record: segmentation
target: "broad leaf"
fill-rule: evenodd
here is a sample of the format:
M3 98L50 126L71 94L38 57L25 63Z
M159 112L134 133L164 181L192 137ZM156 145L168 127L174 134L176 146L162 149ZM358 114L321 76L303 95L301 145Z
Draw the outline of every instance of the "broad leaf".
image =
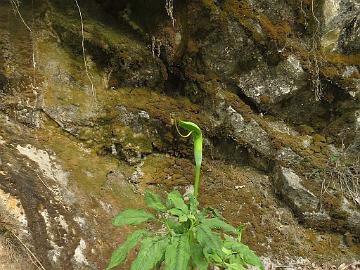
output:
M146 221L154 219L155 217L151 214L142 209L128 209L120 213L112 220L112 224L115 226L131 225L135 225L140 224Z
M161 237L156 236L156 237L147 238L142 241L142 245L140 250L136 258L133 262L131 266L131 270L151 270L158 264L163 260L165 251L170 239Z
M185 214L184 213L182 210L181 210L177 208L172 208L167 211L171 214L171 215L179 217Z
M125 242L116 249L114 251L111 256L110 261L106 269L109 270L121 264L126 258L130 250L134 248L139 240L148 232L145 230L137 230L130 235Z
M247 267L247 263L243 260L241 256L237 254L232 254L232 255L228 257L230 258L228 260L230 264L235 265L240 265L244 267Z
M159 195L152 192L148 190L146 190L145 193L145 202L148 207L156 210L162 212L166 211L166 208L162 203Z
M188 266L190 258L190 250L189 237L188 233L173 237L172 241L171 239L171 243L167 248L165 254L165 270L188 270Z
M218 210L214 208L210 207L207 207L202 210L203 215L206 216L209 214L211 214L211 215L220 219L225 220L224 218Z
M178 217L178 221L181 223L183 223L187 221L188 219L188 217L186 213L185 213L181 210L177 208L172 208L167 212L169 213L173 216L174 216Z
M246 268L244 268L241 264L237 264L234 263L230 264L226 264L226 270L246 270Z
M206 248L212 251L221 251L222 243L221 239L217 233L212 232L210 228L202 224L197 227L196 232L196 238L197 240L203 248Z
M265 269L264 268L263 264L260 259L253 251L249 249L249 247L241 243L233 241L230 237L226 237L226 239L224 242L224 247L228 249L230 249L238 254L246 264L248 264L259 267L261 270Z
M177 221L172 219L173 218L169 218L165 220L165 223L169 229L173 231L173 232L177 234L181 234L183 233L185 228Z
M168 194L168 200L177 208L181 210L186 214L187 214L189 210L187 205L185 203L182 196L181 195L178 191L173 191Z
M186 215L183 215L179 216L179 221L180 223L184 223L188 221L188 216Z
M205 256L207 259L209 261L217 265L222 265L223 261L221 257L218 254L210 252L205 252Z
M227 256L229 256L233 254L233 251L224 247L222 247L222 249L223 253Z
M233 226L218 218L213 218L209 219L204 219L202 223L211 229L217 228L215 229L221 229L227 232L236 233L237 233L237 230Z
M242 223L237 229L238 242L241 242L242 238L242 233L245 227L244 223L243 225Z
M198 209L198 206L199 204L197 200L193 194L190 194L189 197L190 207L190 211L194 214L196 214Z
M197 243L193 243L191 246L191 253L192 261L194 264L196 268L196 270L207 270L209 265L204 256L202 247Z

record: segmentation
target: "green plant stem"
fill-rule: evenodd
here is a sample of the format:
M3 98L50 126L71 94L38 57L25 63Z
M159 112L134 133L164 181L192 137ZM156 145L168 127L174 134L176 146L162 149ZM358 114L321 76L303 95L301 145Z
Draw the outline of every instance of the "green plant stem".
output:
M194 191L194 197L196 198L198 197L199 187L200 171L201 166L199 165L197 165L196 168L195 176Z
M202 160L202 144L203 142L201 129L195 124L191 122L185 121L181 121L181 119L178 123L180 127L190 132L186 135L182 135L180 131L177 126L177 122L175 120L175 126L180 136L185 138L191 135L192 135L193 142L194 148L194 154L196 169L194 188L194 197L197 198L199 189L200 171Z

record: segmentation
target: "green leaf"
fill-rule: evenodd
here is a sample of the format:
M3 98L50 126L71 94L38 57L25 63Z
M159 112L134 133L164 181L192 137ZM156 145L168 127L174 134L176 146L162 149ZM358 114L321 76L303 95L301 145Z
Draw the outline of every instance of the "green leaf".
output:
M244 267L248 266L247 265L246 261L245 263L244 260L237 254L231 254L233 255L229 256L228 260L230 264L234 265L237 264L235 265L240 265Z
M221 239L218 234L215 233L211 231L211 229L203 224L202 224L197 227L196 232L196 238L197 240L203 248L207 247L206 248L212 251L221 251L222 243Z
M171 214L171 215L179 217L185 214L184 213L182 210L181 210L177 208L172 208L167 211Z
M211 229L217 228L215 229L221 229L227 232L230 232L236 234L234 233L238 233L237 232L236 228L222 220L218 218L210 218L212 219L207 219L203 220L202 224L203 224Z
M145 193L145 202L148 207L156 210L162 212L166 211L166 208L162 203L159 195L152 192L148 190L146 190Z
M193 194L190 194L189 197L190 206L190 210L193 214L197 214L198 206L199 204L197 200Z
M181 234L183 233L185 228L179 222L174 220L170 218L169 218L165 220L165 222L168 228L173 231L173 232L177 234Z
M237 236L238 242L241 242L242 238L242 233L245 227L245 226L246 225L242 224L237 228Z
M225 219L217 209L211 207L207 207L202 210L203 215L206 216L209 214L222 220L226 220Z
M121 264L126 258L130 250L134 248L139 240L148 232L145 230L137 230L130 235L125 242L116 249L114 250L110 259L110 261L106 269L109 270Z
M225 255L228 256L233 254L233 251L224 247L222 247L222 250Z
M182 196L181 195L178 191L173 191L168 194L168 200L177 208L181 210L186 214L187 214L189 210L187 205L185 203Z
M181 210L177 208L173 208L169 210L168 209L168 213L169 213L173 216L178 217L178 221L181 223L183 223L187 221L188 220L188 216Z
M171 243L167 248L165 254L165 270L188 270L188 266L190 258L190 250L189 237L188 233L173 237L172 241L171 239Z
M208 260L213 263L217 265L221 265L223 264L223 260L222 259L218 254L214 253L207 253L206 255Z
M167 246L169 242L169 238L160 237L156 236L156 237L147 238L142 241L142 245L140 250L136 258L133 262L131 266L131 270L151 270L158 264L163 260L165 251Z
M206 260L205 256L204 256L202 247L197 243L193 243L191 246L191 254L192 260L197 270L207 270L208 268L209 263Z
M112 224L115 226L132 225L136 225L144 222L150 220L155 219L155 217L151 214L142 209L128 209L120 213L112 220Z
M339 158L340 157L336 155L332 155L330 159L330 160L332 163L336 162Z
M232 263L230 264L226 264L226 270L246 270L246 268L245 268L240 264Z
M188 216L186 215L182 215L180 216L179 217L179 221L180 223L184 223L184 222L188 221Z
M225 237L224 246L225 248L230 249L238 254L246 264L248 264L259 267L261 270L265 269L264 268L263 264L260 259L248 246L238 242L233 241L230 237Z

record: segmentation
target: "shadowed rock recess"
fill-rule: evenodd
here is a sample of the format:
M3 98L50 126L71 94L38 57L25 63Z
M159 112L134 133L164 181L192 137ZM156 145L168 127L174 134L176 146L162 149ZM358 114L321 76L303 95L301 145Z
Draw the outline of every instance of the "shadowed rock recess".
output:
M165 0L78 0L83 22L83 30L76 1L70 0L25 0L19 1L0 1L0 269L104 269L113 249L126 238L131 228L112 228L111 219L121 209L143 206L141 194L147 188L162 192L174 189L184 192L190 188L194 175L191 141L179 138L173 125L173 118L193 121L202 128L204 135L204 162L200 187L201 205L217 207L233 225L246 224L243 240L261 256L269 269L336 269L340 265L360 261L360 0L174 0L173 18L167 13Z

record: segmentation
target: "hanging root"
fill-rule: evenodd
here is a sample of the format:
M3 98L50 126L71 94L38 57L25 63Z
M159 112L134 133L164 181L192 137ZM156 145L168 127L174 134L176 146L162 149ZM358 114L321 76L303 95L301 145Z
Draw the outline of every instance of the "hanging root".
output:
M301 0L300 7L300 9L304 17L304 23L305 29L308 25L307 18L307 15L303 8L303 0Z
M77 0L74 0L75 2L79 13L81 25L81 30L82 40L81 44L82 46L82 50L84 65L86 74L90 82L91 86L91 92L94 98L96 98L96 90L93 83L90 72L89 71L88 64L86 58L85 47L84 42L85 44L84 31L84 26L82 13L79 5Z
M160 57L161 52L161 48L162 44L161 40L156 38L155 36L152 36L152 47L151 45L152 53L153 57L158 56L156 57Z
M20 248L23 249L31 262L36 268L42 270L46 270L43 265L37 257L26 245L17 235L6 227L13 227L14 225L5 221L2 221L0 215L0 223L2 232L0 238L0 249L2 247L6 248L6 252L7 256L6 261L13 263L20 263L22 267L24 264L28 264L28 261L23 259L20 254L19 251ZM29 270L34 268L28 266Z
M174 11L173 4L173 0L166 0L165 8L167 13L170 18L171 18L173 27L175 27L175 20L173 12Z
M36 256L25 244L17 235L11 232L11 233L18 241L24 248L28 256L31 261L37 268L37 269L46 270L45 268L40 261Z
M353 201L356 205L360 206L360 157L355 157L348 153L348 148L347 150L343 144L343 146L338 155L334 156L329 160L326 168L318 172L315 176L318 178L322 179L321 194L321 199L327 193L329 188L334 189L340 191L342 195ZM319 206L322 208L322 205Z
M323 95L321 82L320 77L320 70L318 58L316 54L317 48L319 47L318 43L320 26L320 22L315 13L314 0L311 0L311 14L312 16L316 22L316 29L313 34L312 37L312 46L311 51L313 52L314 58L313 62L314 72L315 73L312 81L314 89L315 99L316 101L320 101Z
M314 55L314 63L315 75L313 79L314 90L315 94L315 99L316 101L320 101L323 95L321 82L320 77L320 70L317 57L318 56Z
M19 8L20 6L20 2L17 0L10 0L10 3L15 13L18 14L19 17L23 24L30 33L32 41L32 57L33 75L33 83L32 87L34 91L35 90L36 80L35 81L36 67L35 49L34 34L31 28L22 15Z
M29 31L30 32L32 32L32 30L26 22L23 17L19 9L20 4L18 0L10 0L10 2L14 10L14 12L18 14L20 19L21 19L22 22Z

